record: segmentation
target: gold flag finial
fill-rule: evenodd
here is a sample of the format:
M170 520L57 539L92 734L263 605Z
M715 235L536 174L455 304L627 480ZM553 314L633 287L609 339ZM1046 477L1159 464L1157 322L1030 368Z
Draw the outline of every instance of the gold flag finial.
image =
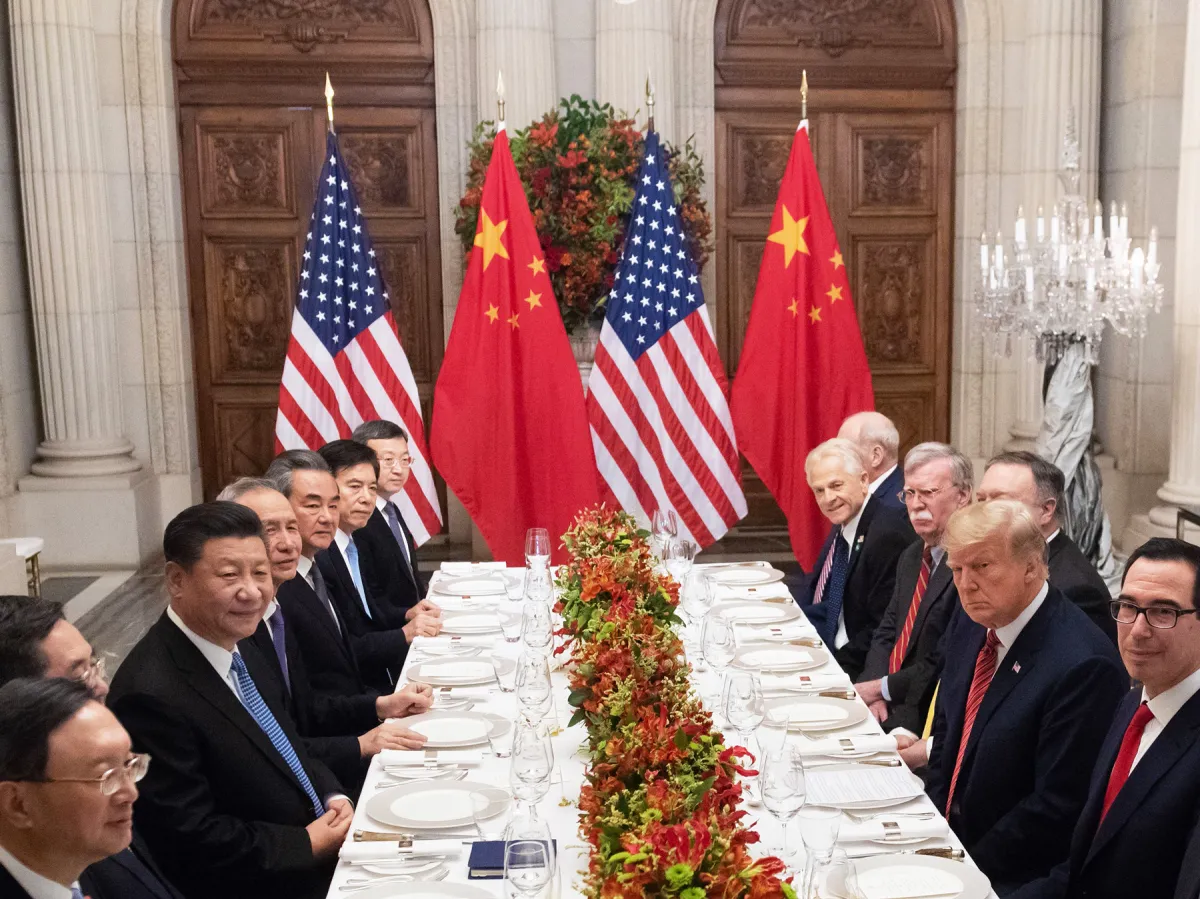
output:
M503 123L505 119L505 88L502 75L502 71L498 70L497 87L496 87L498 111L498 121Z
M330 132L335 132L334 125L333 103L334 93L330 77L328 72L326 72L325 95L327 108L328 124L328 128Z
M645 87L648 121L648 130L654 130L654 113L655 101L654 90L650 71L648 70Z
M807 72L805 68L802 72L801 97L802 101L802 120L806 120L808 116L807 106L808 102L808 89Z

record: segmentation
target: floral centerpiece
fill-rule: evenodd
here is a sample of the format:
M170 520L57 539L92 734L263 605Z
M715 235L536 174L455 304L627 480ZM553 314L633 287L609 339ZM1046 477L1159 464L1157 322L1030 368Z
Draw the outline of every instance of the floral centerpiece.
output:
M584 882L585 894L596 899L666 895L686 899L796 897L790 885L779 878L785 867L778 858L752 859L747 849L759 836L744 826L739 776L751 758L744 749L726 747L690 686L681 644L675 632L678 585L659 573L644 533L629 514L600 507L582 513L563 539L571 559L559 572L560 599L555 609L562 615L567 643L558 651L570 651L572 724L583 722L587 726L590 763L580 797L581 832L593 849Z
M634 183L645 139L632 120L610 106L572 96L528 127L509 135L512 154L524 187L564 323L569 332L603 315L604 301L612 287L635 190ZM690 140L680 149L664 144L690 253L701 271L711 250L712 221L701 191L704 181L703 165ZM456 230L468 255L473 245L485 173L491 156L496 124L487 120L477 126L469 146L470 158L467 188L456 209Z

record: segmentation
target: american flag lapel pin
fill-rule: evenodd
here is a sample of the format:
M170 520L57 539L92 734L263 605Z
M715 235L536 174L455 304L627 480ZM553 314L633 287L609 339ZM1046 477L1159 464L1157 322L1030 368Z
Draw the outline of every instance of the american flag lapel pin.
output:
M1014 661L1012 668L1013 673L1019 674L1021 670L1021 666L1019 661Z

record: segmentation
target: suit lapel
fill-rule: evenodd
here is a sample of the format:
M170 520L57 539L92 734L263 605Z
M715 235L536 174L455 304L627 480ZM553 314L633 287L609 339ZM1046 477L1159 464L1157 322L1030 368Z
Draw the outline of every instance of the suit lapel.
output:
M1097 830L1088 854L1088 860L1109 841L1140 806L1153 787L1195 744L1200 728L1200 694L1195 694L1181 709L1159 735L1133 770ZM1102 798L1108 779L1106 775L1098 791ZM1121 735L1117 737L1118 750L1125 728L1122 728ZM1116 752L1107 768L1110 773Z
M301 603L309 606L310 614L314 614L328 632L331 639L340 646L345 654L350 655L345 635L346 623L340 616L336 624L331 615L330 609L326 607L314 589L305 578L298 574L289 584L295 584L290 589L296 593L295 598ZM331 604L334 610L337 615L336 605L331 599Z
M16 899L29 899L29 894L20 886L12 875L0 864L0 897Z
M246 709L227 683L223 681L214 669L185 635L164 614L159 623L165 629L168 650L177 667L186 674L185 680L195 693L216 709L246 736L262 753L273 764L299 789L300 784L295 775L258 724Z
M947 565L940 565L932 572L924 597L918 610L909 644L906 653L906 657L915 651L918 643L917 637L920 633L933 607L953 584L953 580ZM903 619L897 626L903 628ZM917 578L919 578L919 562ZM904 613L907 615L907 606Z
M874 497L869 497L862 510L860 519L855 533L854 542L849 548L846 576L847 584L853 574L863 548L870 526L879 503Z
M397 517L406 545L407 554L402 553L401 561L419 596L420 592L420 585L416 575L415 564L415 541L402 516L398 513Z

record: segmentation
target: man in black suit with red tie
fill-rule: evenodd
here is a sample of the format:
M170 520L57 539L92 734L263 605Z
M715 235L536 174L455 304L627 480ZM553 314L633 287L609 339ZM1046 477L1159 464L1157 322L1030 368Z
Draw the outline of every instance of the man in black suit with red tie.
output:
M800 605L851 680L860 676L875 630L886 610L894 587L897 558L916 537L905 513L886 506L868 493L868 480L861 454L851 442L837 438L826 441L811 451L806 460L806 476L822 513L831 523L831 529L811 574L800 588Z
M907 547L898 560L895 588L888 607L875 634L857 690L887 732L900 726L916 733L921 733L941 666L941 639L959 602L941 540L951 514L971 502L973 477L971 461L949 445L930 442L912 448L905 459L904 480L908 518L920 539Z
M365 526L354 535L360 548L366 587L378 601L404 613L406 622L421 611L436 613L439 607L425 599L428 585L418 569L413 537L398 506L410 475L411 463L408 435L399 425L389 421L373 420L359 425L352 434L352 439L369 447L376 455L379 465L376 506Z
M1117 705L1128 690L1128 679L1115 648L1078 608L1046 581L1044 537L1026 506L1011 500L972 504L952 514L943 541L962 606L946 632L940 692L936 705L926 791L1000 897L1045 875L1067 855L1071 831L1087 799L1088 778Z
M1087 800L1073 827L1069 857L1050 874L1014 894L1017 899L1194 899L1200 892L1200 673L1200 547L1176 539L1154 538L1133 552L1126 565L1121 594L1113 604L1121 655L1129 674L1142 687L1127 692L1116 713L1092 771Z

